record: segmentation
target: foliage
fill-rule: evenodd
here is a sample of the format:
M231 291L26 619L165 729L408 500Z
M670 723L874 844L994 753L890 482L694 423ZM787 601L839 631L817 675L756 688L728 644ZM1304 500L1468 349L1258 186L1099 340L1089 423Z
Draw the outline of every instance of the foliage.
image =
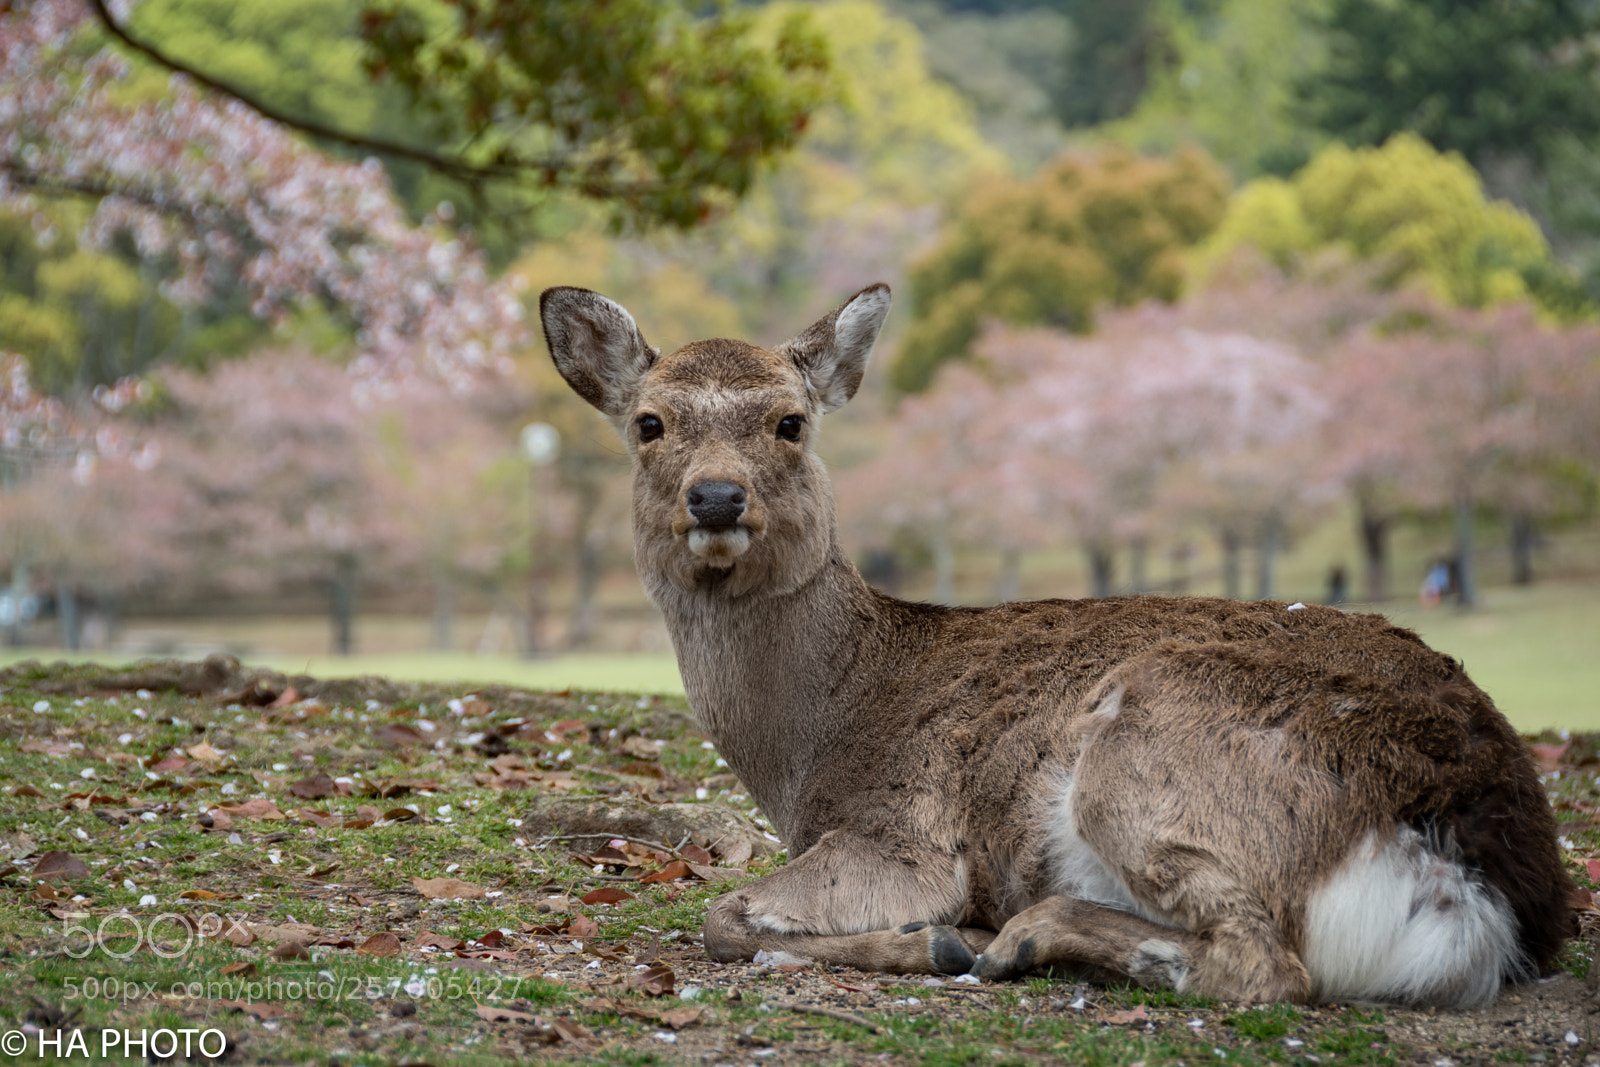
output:
M791 147L825 93L828 59L823 42L799 13L786 17L766 49L753 41L749 13L718 4L709 18L689 4L634 0L606 3L548 3L541 0L370 0L361 13L368 69L404 87L443 143L459 150L441 170L467 180L512 181L614 203L631 219L692 225L748 189L759 165L774 153Z
M1480 166L1501 155L1539 156L1557 135L1589 138L1600 133L1600 55L1589 40L1600 30L1600 10L1582 0L1542 0L1536 3L1507 3L1500 0L1331 0L1321 28L1329 41L1326 61L1302 82L1306 113L1318 126L1352 144L1379 144L1401 131L1411 131L1444 151L1458 151Z
M1096 309L1108 305L1126 306L1151 296L1171 302L1179 296L1185 272L1185 251L1207 236L1223 215L1227 179L1205 153L1189 148L1168 159L1145 159L1113 147L1092 158L1067 156L1027 181L992 180L976 187L935 248L912 267L912 317L891 371L893 384L907 392L925 388L943 362L967 356L984 319L1084 332L1092 328Z
M171 258L175 264L164 290L175 301L191 304L235 287L257 316L279 323L325 301L340 308L357 334L363 368L427 367L441 374L470 376L497 368L523 335L519 303L489 281L480 255L433 220L421 229L407 225L378 166L333 163L238 104L220 103L179 83L154 100L140 94L129 66L83 33L89 14L76 0L39 0L24 11L0 15L0 90L12 103L0 120L6 151L0 159L0 205L31 217L39 195L86 197L97 205L79 235L79 245L97 249L126 238L141 259Z
M1417 283L1449 303L1477 307L1539 297L1558 310L1570 309L1546 244L1535 221L1508 204L1487 199L1479 177L1459 155L1437 152L1416 135L1401 133L1379 148L1326 147L1291 179L1260 178L1237 190L1206 249L1206 259L1214 264L1243 244L1267 253L1282 269L1298 270L1310 253L1332 246L1377 268L1376 284L1389 289Z
M1241 179L1265 173L1283 174L1302 166L1321 139L1295 115L1295 77L1317 62L1324 46L1321 37L1309 30L1308 20L1321 10L1325 0L1220 0L1197 10L1172 4L1162 12L1168 58L1150 73L1148 86L1127 116L1109 126L1111 136L1145 151L1169 151L1190 141L1200 144Z
M1014 167L1024 174L1060 154L1066 135L1054 110L1065 94L1066 68L1064 61L1072 35L1072 23L1063 13L1043 4L1010 11L949 10L931 0L895 3L894 10L914 23L923 37L929 72L955 88L970 103L978 129L989 143L1003 150Z
M1067 126L1091 126L1124 116L1132 110L1145 90L1151 68L1161 60L1164 43L1157 0L1130 0L1120 3L1104 3L1093 0L1072 0L1066 9L1074 30L1064 63L1067 79L1057 102L1057 113Z

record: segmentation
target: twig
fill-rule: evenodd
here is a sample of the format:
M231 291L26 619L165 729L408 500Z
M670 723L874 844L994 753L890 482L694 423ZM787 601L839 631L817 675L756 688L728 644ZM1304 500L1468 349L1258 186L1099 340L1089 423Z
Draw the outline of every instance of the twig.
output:
M875 1034L883 1034L887 1032L885 1028L858 1015L848 1012L819 1005L805 1004L793 1002L769 1002L773 1008L792 1011L797 1013L819 1015L860 1026Z

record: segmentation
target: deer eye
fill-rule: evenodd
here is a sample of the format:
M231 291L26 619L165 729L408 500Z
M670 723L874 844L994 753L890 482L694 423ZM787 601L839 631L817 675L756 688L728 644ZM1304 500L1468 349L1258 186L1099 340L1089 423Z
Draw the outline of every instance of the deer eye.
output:
M653 441L662 437L664 433L664 425L659 417L647 414L639 416L636 422L639 432L639 438L642 443Z
M777 427L777 436L782 439L793 442L799 441L804 423L804 417L800 415L789 415L780 420Z

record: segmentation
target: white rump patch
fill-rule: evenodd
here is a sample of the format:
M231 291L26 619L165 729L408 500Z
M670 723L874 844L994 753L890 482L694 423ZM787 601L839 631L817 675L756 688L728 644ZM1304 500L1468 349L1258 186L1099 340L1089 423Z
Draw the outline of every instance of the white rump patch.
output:
M1313 1000L1378 999L1461 1008L1485 1005L1495 998L1504 977L1526 970L1517 942L1515 919L1503 897L1492 887L1470 878L1461 864L1429 850L1422 835L1406 827L1385 844L1373 833L1358 842L1329 880L1312 895L1307 907L1304 961L1312 981Z
M1046 855L1053 893L1137 914L1163 925L1172 925L1169 921L1146 910L1078 832L1074 812L1075 780L1068 774L1057 799L1052 805L1047 825ZM1107 711L1114 715L1120 703L1120 691L1102 703L1096 713Z

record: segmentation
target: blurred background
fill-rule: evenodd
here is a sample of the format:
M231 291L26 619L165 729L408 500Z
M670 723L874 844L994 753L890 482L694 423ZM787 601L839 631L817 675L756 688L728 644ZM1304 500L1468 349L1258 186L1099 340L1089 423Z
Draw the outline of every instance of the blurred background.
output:
M871 582L901 596L952 603L1158 591L1323 602L1384 612L1459 657L1522 729L1600 729L1600 4L1458 0L876 0L718 4L617 0L13 0L0 18L0 662L79 655L106 661L224 651L284 669L653 690L681 689L665 635L632 570L626 456L610 428L555 376L536 325L538 292L556 283L598 289L624 304L663 350L706 335L779 343L866 283L890 281L898 299L864 387L823 432L848 547Z

